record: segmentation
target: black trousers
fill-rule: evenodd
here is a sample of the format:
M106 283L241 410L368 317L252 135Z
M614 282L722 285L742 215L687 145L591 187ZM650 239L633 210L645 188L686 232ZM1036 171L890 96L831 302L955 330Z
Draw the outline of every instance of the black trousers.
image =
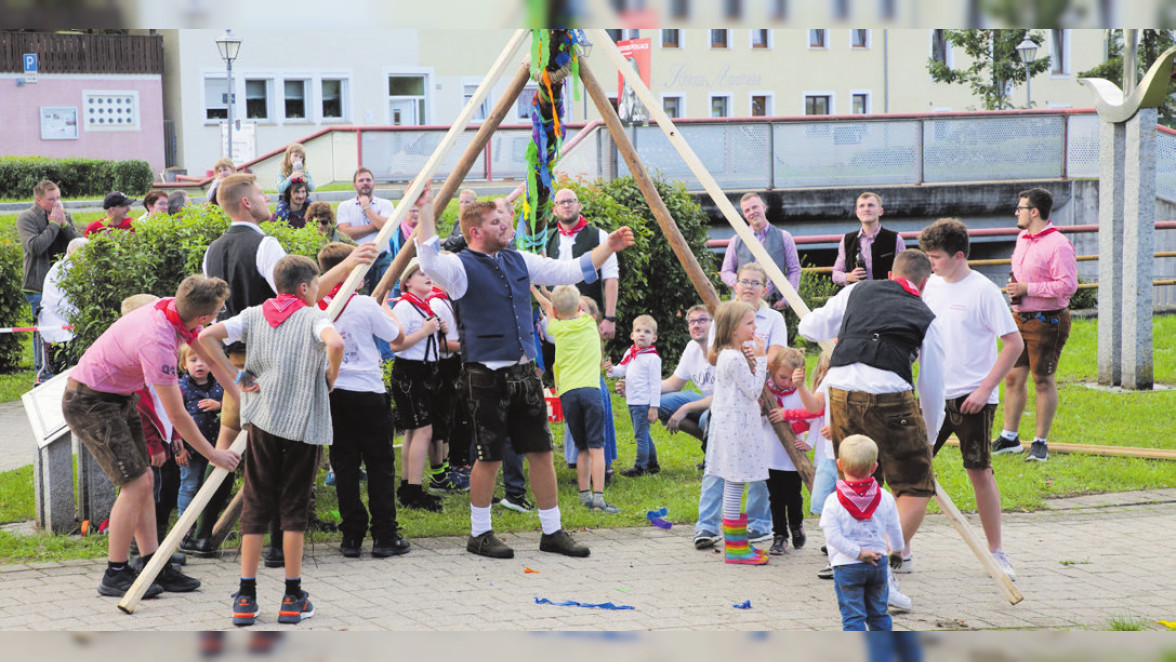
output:
M801 492L802 484L799 472L769 469L768 487L774 534L789 537L789 529L800 527L803 519L802 496Z
M376 539L389 537L398 530L395 500L396 479L392 421L388 396L384 393L351 391L336 389L329 394L334 435L330 451L331 464L335 474L337 497L342 522L340 528L345 537L363 539L369 527L369 514L360 497L360 466L366 465L371 535Z

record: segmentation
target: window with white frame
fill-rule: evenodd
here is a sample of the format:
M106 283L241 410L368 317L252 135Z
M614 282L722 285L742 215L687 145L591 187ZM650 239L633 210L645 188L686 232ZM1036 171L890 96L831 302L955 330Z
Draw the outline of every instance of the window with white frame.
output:
M729 94L712 94L710 97L710 117L715 118L730 117L731 97Z
M808 47L811 49L823 49L827 48L827 29L808 29Z
M678 95L666 95L662 97L662 107L667 116L673 119L684 117L685 107L684 97Z
M271 94L272 79L245 79L245 101L246 119L268 120L271 116L269 105Z
M851 114L870 114L870 92L863 92L853 91L851 94Z
M483 121L488 117L489 109L489 99L487 96L478 107L475 112L472 119L475 121ZM463 107L467 105L474 96L478 87L478 84L465 84L463 87Z
M224 120L228 118L227 82L225 78L204 78L204 96L205 120Z
M727 49L730 47L729 30L725 29L710 29L709 34L710 48L715 49Z
M537 90L537 86L533 85L527 85L519 95L516 100L515 107L515 119L520 120L530 121L530 117L531 108L534 96Z
M833 113L833 96L829 93L808 93L804 95L805 109L804 115L828 115Z
M286 79L284 83L284 117L288 120L305 120L309 119L307 111L307 92L309 80L294 80Z
M1055 76L1064 76L1070 73L1069 41L1070 31L1063 29L1051 29L1050 32L1051 37L1050 41L1051 51L1051 74Z
M752 49L770 49L772 45L771 42L771 29L752 29L750 32L750 45Z
M774 97L771 93L759 92L753 92L750 96L749 103L750 111L750 115L754 117L764 117L774 114Z
M931 49L930 56L933 61L950 66L953 64L952 47L946 38L944 29L933 29L931 32Z
M661 44L662 48L670 48L677 49L682 48L682 30L678 29L663 29L661 32Z
M388 75L389 103L389 119L391 125L422 125L426 123L426 81L424 75Z
M851 48L860 49L866 49L870 47L870 29L850 29L850 44Z
M321 116L323 120L341 120L346 118L345 96L347 89L347 80L338 78L322 78L320 86Z

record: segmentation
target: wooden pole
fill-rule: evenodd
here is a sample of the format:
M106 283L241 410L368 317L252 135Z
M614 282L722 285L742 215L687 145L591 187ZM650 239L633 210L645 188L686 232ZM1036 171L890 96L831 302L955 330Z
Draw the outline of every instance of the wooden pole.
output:
M720 302L719 296L709 278L701 267L657 190L652 180L625 132L618 116L606 94L586 62L580 61L579 74L585 88L603 118L606 125L665 237L698 293L713 315ZM773 424L773 429L811 492L814 475L813 466L806 455L795 448L795 436L788 425ZM765 412L778 405L765 386L760 402Z
M237 492L215 524L210 539L212 549L219 549L239 519L243 506L244 489L242 486Z
M474 114L503 73L509 61L529 32L521 29L516 31L491 68L463 110L438 145L420 172L412 181L391 217L385 222L375 240L377 246L387 246L393 232L398 232L400 224L426 184L430 181L443 160L448 154L472 119ZM370 264L360 264L355 267L344 282L340 292L332 300L325 313L330 320L336 318L369 269ZM406 245L412 245L411 236Z
M1049 447L1050 451L1064 454L1068 453L1085 454L1107 457L1121 457L1143 459L1176 460L1176 449L1146 448L1050 442ZM958 440L953 438L946 441L946 445L959 446Z
M935 486L935 499L937 504L975 555L1010 604L1015 605L1023 600L1023 596L1017 589L995 560L984 541L980 540L936 479Z
M231 472L217 466L209 476L175 525L161 543L155 553L117 606L125 613L132 614L143 595L168 561L186 533L193 525L221 484ZM229 449L239 455L244 451L247 444L248 431L241 431Z
M482 124L453 170L436 193L433 204L435 213L440 215L464 180L478 157L482 155L487 144L500 124L514 107L517 99L530 79L530 68L528 62L524 62L516 73L505 92L491 113ZM414 241L416 237L415 228L408 240L403 244L372 294L377 301L382 303L416 253Z

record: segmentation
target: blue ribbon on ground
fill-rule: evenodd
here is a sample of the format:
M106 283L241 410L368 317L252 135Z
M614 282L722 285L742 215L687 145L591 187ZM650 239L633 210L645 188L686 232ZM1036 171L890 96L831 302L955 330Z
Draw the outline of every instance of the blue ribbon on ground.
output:
M751 609L752 607L750 600L745 600L743 603L731 605L737 609Z
M611 602L596 604L588 603L584 603L568 600L560 602L554 602L546 598L540 598L534 597L535 604L549 604L555 606L569 606L587 608L594 608L610 610L635 610L634 606L616 605Z

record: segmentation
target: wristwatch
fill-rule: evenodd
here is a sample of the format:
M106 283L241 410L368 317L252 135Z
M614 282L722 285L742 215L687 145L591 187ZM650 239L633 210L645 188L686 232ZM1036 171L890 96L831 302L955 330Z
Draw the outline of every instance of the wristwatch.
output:
M607 316L607 315L602 318L607 321L613 322L617 321L615 316Z

